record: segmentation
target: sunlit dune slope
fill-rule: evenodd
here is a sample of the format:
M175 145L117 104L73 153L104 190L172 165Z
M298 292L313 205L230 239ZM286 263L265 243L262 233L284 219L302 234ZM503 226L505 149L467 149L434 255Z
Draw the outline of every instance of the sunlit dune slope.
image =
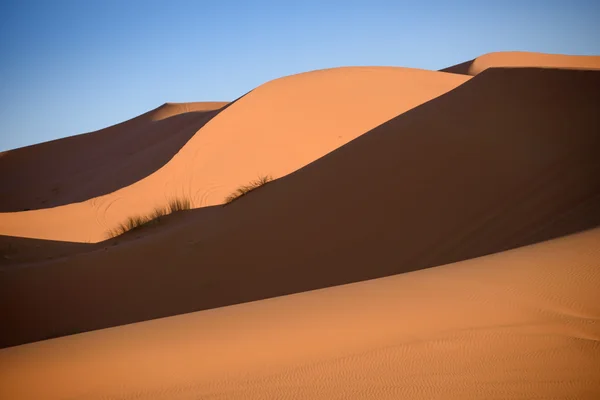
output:
M600 69L600 56L582 56L551 54L528 52L495 52L486 54L469 61L450 67L444 69L441 71L466 75L476 75L489 68L496 67L527 67L580 69L585 70Z
M56 336L396 274L498 252L600 225L600 161L596 149L600 148L600 72L539 69L490 69L450 92L401 115L292 174L264 186L225 207L198 209L144 236L99 250L10 271L0 282L0 304L10 304L0 310L0 323L7 328L0 332L0 343L5 346Z
M580 234L468 261L380 279L125 326L0 350L0 397L10 399L201 399L324 399L341 398L364 399L600 399L600 294L600 229Z
M0 211L4 212L46 208L87 200L125 187L153 173L169 161L198 129L218 113L218 109L228 104L221 102L201 102L197 103L167 103L156 109L137 117L106 129L4 152L0 158Z
M15 214L0 214L0 234L44 239L94 242L104 240L107 232L133 214L148 212L175 196L190 197L196 207L219 204L237 187L247 183L262 174L280 177L309 163L401 113L452 89L469 79L463 76L429 71L387 67L356 67L315 71L283 78L265 84L246 95L221 112L200 130L167 165L148 177L116 192L84 202L46 210L37 210Z

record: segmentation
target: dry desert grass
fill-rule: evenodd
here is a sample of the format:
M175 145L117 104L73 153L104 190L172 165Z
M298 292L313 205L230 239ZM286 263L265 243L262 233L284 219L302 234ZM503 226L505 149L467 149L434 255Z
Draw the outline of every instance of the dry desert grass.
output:
M256 189L274 180L271 175L264 175L255 180L251 181L249 184L240 186L233 192L225 198L225 204L229 204L234 201Z
M178 197L170 200L167 205L160 207L156 207L150 214L144 215L137 215L129 217L126 221L120 224L115 228L112 229L107 232L107 238L113 238L119 236L133 230L146 226L150 224L159 222L162 217L177 212L192 209L192 201L188 198L182 197Z

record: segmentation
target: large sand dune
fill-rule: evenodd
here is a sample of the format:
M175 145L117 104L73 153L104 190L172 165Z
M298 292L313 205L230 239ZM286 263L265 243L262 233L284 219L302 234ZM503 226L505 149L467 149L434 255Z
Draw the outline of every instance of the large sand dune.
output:
M580 234L460 263L365 282L130 325L0 350L0 397L7 399L154 399L384 399L600 399L600 262L600 228Z
M529 67L552 68L577 69L584 70L600 69L600 56L580 56L525 52L496 52L486 54L469 61L443 69L442 71L466 75L476 75L489 68L497 67Z
M0 155L0 180L2 184L0 198L0 211L4 212L46 208L82 201L110 193L133 183L151 174L167 163L192 136L227 103L201 102L197 103L168 103L140 116L111 127L93 132L8 151Z
M149 176L120 190L82 202L49 209L0 214L0 234L43 239L85 242L97 242L105 239L108 231L134 214L147 213L176 196L191 197L196 207L219 204L237 187L263 174L281 177L309 163L395 116L442 94L465 82L469 77L438 72L389 67L324 69L272 81L254 90L226 108L202 127L165 166ZM118 175L132 176L121 164L110 164L113 175L107 175L103 189ZM53 156L44 153L40 161L22 168L42 167ZM31 178L28 184L33 186L45 179L43 175ZM139 135L132 141L132 146L139 146ZM76 179L78 186L88 175ZM104 174L105 165L94 173ZM22 190L18 196L34 192ZM87 194L92 191L83 191L78 199ZM194 129L195 125L190 122L187 129ZM192 115L184 118L206 118ZM49 147L40 147L40 152L46 151ZM131 158L123 158L129 163Z
M600 162L596 149L600 148L600 72L535 69L490 69L448 93L399 116L303 168L225 207L211 207L189 212L140 238L73 256L5 272L0 283L0 300L7 305L0 310L0 320L6 328L0 333L0 343L5 346L94 329L380 277L476 257L544 240L600 225Z

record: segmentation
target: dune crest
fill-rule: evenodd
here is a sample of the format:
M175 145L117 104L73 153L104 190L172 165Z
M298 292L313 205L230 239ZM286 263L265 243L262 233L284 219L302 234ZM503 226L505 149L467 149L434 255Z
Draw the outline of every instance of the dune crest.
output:
M489 68L527 67L550 68L579 69L580 70L595 70L600 69L600 56L584 56L553 54L526 52L493 52L481 56L469 61L443 69L440 71L475 76Z

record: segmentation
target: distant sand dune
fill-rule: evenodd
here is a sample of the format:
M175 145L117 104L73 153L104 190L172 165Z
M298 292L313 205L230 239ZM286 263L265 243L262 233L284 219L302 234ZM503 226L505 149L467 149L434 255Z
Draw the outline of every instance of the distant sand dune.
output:
M116 246L106 243L106 248L11 271L0 279L0 302L11 306L0 309L0 344L6 346L56 336L375 278L477 257L600 226L600 159L596 151L600 146L600 72L526 68L488 70L453 90L397 117L284 178L275 181L226 206L194 210L155 231ZM195 149L213 148L205 143ZM219 122L216 118L204 128Z
M106 239L106 233L132 215L150 213L154 207L163 205L171 196L191 197L196 207L221 204L232 191L261 175L283 176L309 163L395 116L449 91L470 78L462 76L437 72L389 67L357 67L315 71L274 80L255 89L221 112L200 129L167 164L151 175L117 191L79 203L43 210L0 214L0 234L54 240L97 242ZM109 164L97 168L93 173L107 176L106 182L113 182L116 176L131 176L130 172L122 165ZM42 145L38 148L43 154L37 162L29 161L27 168L45 169L44 165L55 156L46 152L49 147ZM185 118L202 118L186 122L185 137L191 137L193 128L204 125L206 117L184 114ZM130 143L133 148L137 148L145 133L141 130ZM34 176L31 186L35 187L42 179ZM83 151L79 158L86 160L90 155ZM70 167L69 174L73 174L78 169ZM11 158L10 154L4 158L8 164ZM164 123L176 117L160 120ZM104 170L110 167L111 175ZM93 188L100 187L95 182ZM130 162L126 156L123 161Z
M370 399L600 399L600 294L600 228L587 232L499 254L407 274L109 329L0 350L0 397L7 399L139 399L330 399L337 398Z
M167 163L191 137L227 103L219 102L202 102L198 103L169 103L142 115L106 129L4 152L0 158L0 180L2 184L0 198L0 212L43 209L86 200L115 191L131 184L151 174Z
M475 59L450 67L440 70L446 72L474 76L489 68L496 67L537 67L554 68L577 69L587 70L596 69L600 69L600 56L579 56L551 54L527 52L497 52L486 54Z

